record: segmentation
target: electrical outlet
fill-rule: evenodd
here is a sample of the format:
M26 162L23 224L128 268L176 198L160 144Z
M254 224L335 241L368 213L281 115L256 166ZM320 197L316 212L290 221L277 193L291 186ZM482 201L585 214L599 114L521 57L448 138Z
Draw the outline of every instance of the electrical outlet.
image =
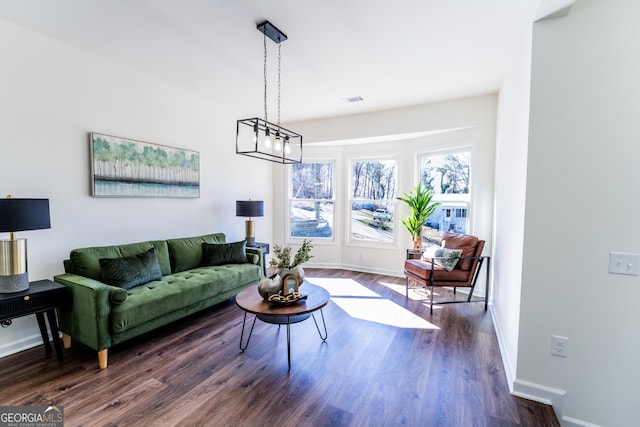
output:
M552 335L551 346L551 354L562 357L568 357L568 338L554 335Z
M639 269L640 265L640 255L628 253L610 252L609 263L609 272L616 274L639 275L640 271Z

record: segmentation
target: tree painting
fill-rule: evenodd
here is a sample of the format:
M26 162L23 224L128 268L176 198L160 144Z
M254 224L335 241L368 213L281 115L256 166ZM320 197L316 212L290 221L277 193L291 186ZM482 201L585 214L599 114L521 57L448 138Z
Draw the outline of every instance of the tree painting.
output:
M181 197L196 197L199 193L199 153L187 150L147 143L94 133L91 136L92 172L94 196L108 196L112 195L129 196L160 196L165 195ZM116 194L110 194L110 189L118 189ZM106 190L107 194L101 194L98 188Z

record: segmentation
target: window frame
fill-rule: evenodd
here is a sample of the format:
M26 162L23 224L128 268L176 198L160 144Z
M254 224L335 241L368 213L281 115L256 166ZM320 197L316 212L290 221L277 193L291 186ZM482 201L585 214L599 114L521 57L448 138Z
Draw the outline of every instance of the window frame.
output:
M347 173L345 174L347 181L343 187L347 190L344 196L345 202L345 210L344 214L345 226L345 231L344 242L345 246L388 249L397 249L399 244L398 231L398 202L396 199L398 192L400 175L399 174L399 166L401 161L401 157L399 153L382 153L373 155L358 155L354 154L347 157L346 162ZM359 199L353 198L353 167L356 162L375 162L377 161L391 161L395 162L396 172L395 180L394 197L390 199L381 199L377 201L392 206L393 212L392 225L393 223L393 237L390 242L362 240L353 239L352 234L352 208L353 204L361 200L374 200L372 199Z
M423 158L438 156L444 156L450 154L465 152L469 152L469 192L461 194L453 194L449 193L441 194L434 194L433 200L439 202L444 206L453 208L455 210L462 209L466 209L465 226L465 234L473 234L473 223L472 219L474 214L473 205L473 197L475 185L474 179L475 155L474 151L475 145L472 141L467 143L438 147L417 152L415 156L415 183L421 182L422 172L421 166ZM447 230L438 230L442 232ZM454 211L453 217L456 216Z
M287 187L286 194L286 204L285 213L286 217L285 226L285 240L287 243L300 244L305 238L309 239L313 239L313 244L325 245L330 244L335 245L337 241L336 237L338 225L337 222L337 212L338 208L337 203L338 199L336 195L339 190L337 167L338 167L338 158L319 157L317 158L306 158L304 164L328 163L332 164L332 178L333 186L331 199L306 199L293 198L292 190L293 184L293 169L294 165L289 165L286 172L286 183ZM314 202L318 201L323 203L332 202L333 206L332 221L332 237L318 237L314 236L308 237L291 236L291 215L292 211L291 206L294 201L307 201Z

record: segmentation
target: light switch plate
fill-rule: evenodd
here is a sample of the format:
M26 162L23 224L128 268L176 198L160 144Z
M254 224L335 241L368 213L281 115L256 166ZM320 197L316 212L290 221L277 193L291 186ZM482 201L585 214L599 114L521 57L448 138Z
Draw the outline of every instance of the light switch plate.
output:
M615 274L636 275L640 275L640 255L637 254L614 252L610 252L609 263L609 272Z

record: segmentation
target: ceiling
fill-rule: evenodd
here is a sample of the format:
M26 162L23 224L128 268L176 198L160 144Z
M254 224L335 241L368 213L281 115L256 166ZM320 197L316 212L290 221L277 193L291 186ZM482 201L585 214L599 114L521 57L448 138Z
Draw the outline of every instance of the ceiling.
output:
M264 116L263 57L263 36L256 28L257 23L268 19L289 37L281 44L282 58L281 120L285 122L373 111L496 92L499 88L514 49L534 20L540 0L386 0L55 0L3 0L0 4L1 18L158 79L224 106L239 118ZM269 121L275 121L277 110L277 45L268 39ZM362 102L346 103L344 98L362 96Z

